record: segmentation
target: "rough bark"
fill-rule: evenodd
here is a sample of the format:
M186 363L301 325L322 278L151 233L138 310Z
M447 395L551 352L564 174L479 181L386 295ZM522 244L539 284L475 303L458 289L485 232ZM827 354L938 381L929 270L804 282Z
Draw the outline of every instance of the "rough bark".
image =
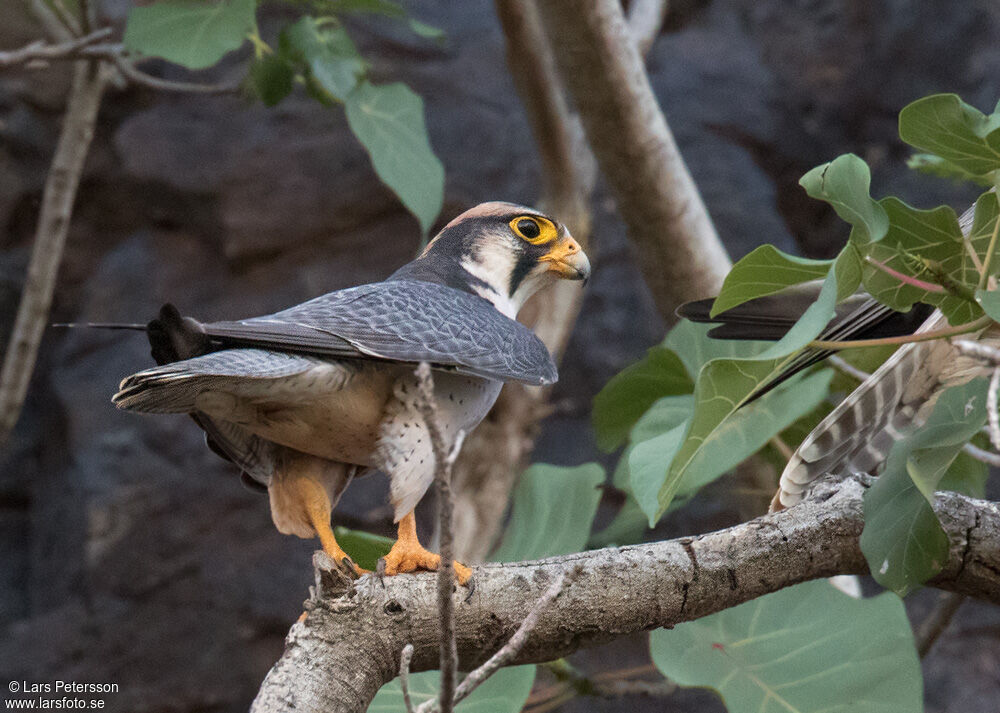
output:
M548 44L553 47L561 78L580 115L593 153L617 202L618 210L639 253L641 270L662 315L670 316L678 304L693 297L715 295L731 265L651 88L639 50L633 42L619 0L558 0L538 4L544 27L553 31Z
M59 140L45 184L35 238L24 288L12 332L7 344L0 379L0 445L6 440L18 420L34 367L43 332L47 323L73 206L84 164L93 135L107 74L98 62L77 62Z
M690 538L593 551L532 562L482 565L475 572L476 587L471 597L461 588L455 593L459 660L465 670L480 664L506 642L555 577L570 567L583 568L577 580L552 604L513 663L543 662L631 633L689 621L806 580L868 571L858 542L863 526L862 499L868 478L855 477L841 482L822 482L811 499L794 508L713 533ZM426 670L438 665L439 630L434 575L399 576L379 581L370 575L347 584L328 571L318 570L315 594L307 603L308 617L291 628L283 655L266 678L251 711L255 713L289 711L329 711L353 713L364 711L380 686L395 677L404 644L413 644L412 671ZM951 543L943 571L929 585L1000 604L1000 505L951 493L939 493L934 506Z

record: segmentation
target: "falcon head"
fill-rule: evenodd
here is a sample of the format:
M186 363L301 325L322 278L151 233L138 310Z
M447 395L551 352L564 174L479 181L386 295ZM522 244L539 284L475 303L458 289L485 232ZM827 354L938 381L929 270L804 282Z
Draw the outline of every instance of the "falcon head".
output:
M414 279L434 282L476 294L488 300L501 312L513 319L526 300L539 289L556 279L587 280L590 274L590 262L580 246L561 223L535 209L507 202L491 202L481 204L461 214L445 226L417 259L401 268L389 279Z

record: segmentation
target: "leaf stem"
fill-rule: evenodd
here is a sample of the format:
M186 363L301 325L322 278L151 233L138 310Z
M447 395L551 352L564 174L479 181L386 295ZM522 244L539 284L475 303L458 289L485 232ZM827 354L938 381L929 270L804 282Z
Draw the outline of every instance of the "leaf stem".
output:
M947 293L952 295L972 304L977 304L974 291L967 286L959 282L948 274L943 265L936 261L925 258L921 258L921 262L925 268L930 272Z
M900 272L890 267L886 264L876 259L869 255L864 258L866 262L879 270L903 283L931 293L942 294L946 294L947 290L942 286L938 284L927 282Z
M815 340L809 343L809 347L827 350L838 350L878 346L898 345L935 340L975 332L991 324L993 320L986 315L976 320L962 325L908 335L894 337L864 340L831 341Z

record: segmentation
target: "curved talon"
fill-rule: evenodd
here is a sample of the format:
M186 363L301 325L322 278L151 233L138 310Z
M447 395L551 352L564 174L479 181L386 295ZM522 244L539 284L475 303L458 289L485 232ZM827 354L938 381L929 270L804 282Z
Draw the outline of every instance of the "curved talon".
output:
M338 562L341 567L347 570L347 572L353 579L357 579L364 574L370 573L371 571L360 567L349 557L351 556L345 554Z

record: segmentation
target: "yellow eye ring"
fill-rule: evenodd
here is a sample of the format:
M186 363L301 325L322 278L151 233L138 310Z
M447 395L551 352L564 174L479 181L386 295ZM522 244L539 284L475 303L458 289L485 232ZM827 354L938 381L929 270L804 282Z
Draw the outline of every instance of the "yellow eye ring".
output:
M538 216L521 215L515 218L509 222L509 226L517 236L534 245L541 245L555 240L558 235L558 230L552 222L545 218Z

